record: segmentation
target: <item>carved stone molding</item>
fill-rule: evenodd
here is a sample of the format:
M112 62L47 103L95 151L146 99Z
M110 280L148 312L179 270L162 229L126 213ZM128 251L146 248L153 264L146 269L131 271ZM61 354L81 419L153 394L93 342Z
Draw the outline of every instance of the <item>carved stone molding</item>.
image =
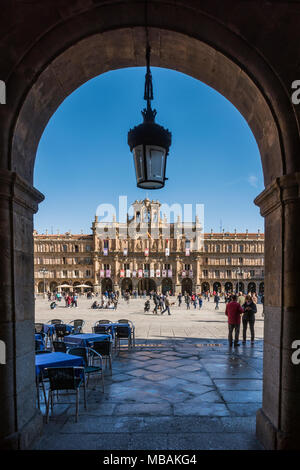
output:
M261 216L265 217L279 207L284 204L288 204L292 202L300 202L300 172L291 174L276 178L270 185L269 184L266 188L262 193L258 195L254 201L255 204L260 207Z
M0 169L0 200L5 199L21 206L25 208L30 210L32 213L36 213L38 209L38 204L44 200L44 195L36 189L30 185L24 180L14 172L8 171L10 170Z

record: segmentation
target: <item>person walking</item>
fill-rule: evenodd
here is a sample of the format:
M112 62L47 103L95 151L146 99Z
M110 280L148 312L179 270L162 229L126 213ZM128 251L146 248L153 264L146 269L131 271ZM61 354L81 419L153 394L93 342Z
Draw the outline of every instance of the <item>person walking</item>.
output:
M162 315L167 311L169 316L170 314L171 316L170 309L170 303L168 297L166 296L164 303L165 304L165 308L166 309L162 310L161 315Z
M190 309L190 295L187 293L186 292L185 298L186 308L189 309Z
M241 317L241 314L243 314L243 309L237 301L237 296L233 295L231 301L226 305L225 314L228 318L228 338L229 346L232 347L233 337L233 331L235 332L234 343L234 347L239 347L239 337Z
M180 308L182 301L182 295L183 294L179 293L177 298L178 300L178 305Z
M198 295L199 309L203 308L202 307L203 302L201 294Z
M217 292L216 292L214 297L214 301L216 305L215 308L215 310L219 309L219 304L220 298Z
M157 312L159 304L159 298L156 292L153 296L154 305L155 305L153 312L155 314L159 313Z
M251 336L251 344L254 344L254 340L255 334L254 330L255 316L256 311L257 313L257 308L251 297L251 295L247 295L246 300L243 306L244 313L242 318L243 328L243 341L244 345L246 342L247 330L248 322L249 324Z

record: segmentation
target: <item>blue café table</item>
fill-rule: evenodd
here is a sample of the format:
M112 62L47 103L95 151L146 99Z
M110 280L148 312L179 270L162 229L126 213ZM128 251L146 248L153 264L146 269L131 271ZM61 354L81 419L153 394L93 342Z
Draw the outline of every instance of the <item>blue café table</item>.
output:
M69 335L65 337L64 336L64 341L67 346L91 347L93 347L93 344L95 341L112 342L112 338L110 334L102 334L86 333L82 333L84 334Z
M60 352L52 352L52 353L36 355L35 360L36 375L38 376L45 368L54 367L65 367L84 366L84 362L82 357L75 356Z

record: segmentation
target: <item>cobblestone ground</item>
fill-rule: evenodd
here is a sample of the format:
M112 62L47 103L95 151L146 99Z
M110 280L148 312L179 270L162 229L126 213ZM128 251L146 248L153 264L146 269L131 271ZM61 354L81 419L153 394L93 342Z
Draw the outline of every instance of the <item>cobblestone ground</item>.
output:
M105 392L102 393L100 384L91 378L88 393L88 409L84 410L81 396L78 424L74 419L74 401L71 395L61 395L54 405L54 412L49 424L45 424L43 435L34 449L84 449L125 450L230 449L261 449L255 437L255 412L261 406L263 331L262 305L258 305L256 321L256 339L254 347L248 342L238 348L230 349L227 344L227 326L224 303L220 303L220 309L215 312L213 302L205 302L202 310L171 307L172 316L147 314L143 312L144 300L131 300L129 306L121 300L117 311L103 310L94 311L89 308L92 302L82 298L77 309L68 309L62 306L50 311L48 300L36 299L36 321L44 322L53 318L60 318L66 322L76 318L83 318L86 322L83 332L90 332L95 321L105 318L114 321L124 317L132 320L136 328L136 348L128 351L125 342L120 353L114 355L112 376L107 369L105 375Z

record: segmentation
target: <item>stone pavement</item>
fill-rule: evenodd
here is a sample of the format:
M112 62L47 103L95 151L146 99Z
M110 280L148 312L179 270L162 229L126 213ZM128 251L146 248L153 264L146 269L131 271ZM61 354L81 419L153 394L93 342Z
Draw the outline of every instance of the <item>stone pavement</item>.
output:
M91 332L91 326L97 319L106 318L113 320L124 317L135 321L137 342L135 349L129 351L124 343L120 353L113 358L113 374L105 373L105 394L101 390L101 385L91 377L88 394L88 410L84 410L81 391L81 397L78 424L74 422L75 409L73 396L61 396L54 406L54 414L44 426L44 434L34 448L39 449L154 450L261 449L255 437L255 412L261 406L263 341L259 338L252 347L249 341L238 348L229 348L227 344L227 324L224 318L224 304L220 304L220 311L215 312L213 302L207 303L201 312L173 306L171 317L143 313L143 300L131 301L129 306L121 300L118 312L106 310L95 311L88 309L92 301L81 300L79 309L58 308L50 313L47 301L38 299L36 321L54 318L70 319L85 318L87 322L83 331ZM260 305L256 325L257 336L262 337L263 320Z

